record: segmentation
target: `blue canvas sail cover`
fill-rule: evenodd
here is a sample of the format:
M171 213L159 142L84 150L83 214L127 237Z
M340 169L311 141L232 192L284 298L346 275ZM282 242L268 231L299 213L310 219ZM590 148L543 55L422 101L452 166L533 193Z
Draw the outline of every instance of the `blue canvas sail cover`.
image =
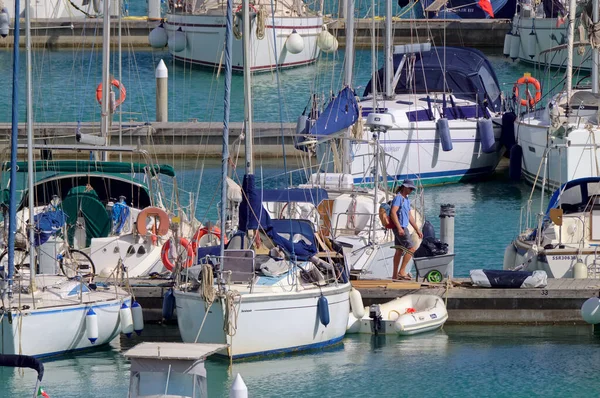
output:
M305 227L298 227L294 228L293 226L304 220L283 220L284 222L275 219L277 225L274 225L269 215L262 205L261 198L261 191L255 189L255 175L245 175L242 184L242 189L244 193L244 197L239 209L239 221L238 230L244 232L251 230L263 230L272 241L276 245L283 249L289 255L294 256L299 260L304 261L315 255L318 250L315 242L314 233L311 229L310 235ZM290 231L285 232L276 230L277 226L281 227L286 223L290 225ZM293 238L296 233L299 233L307 238L298 240Z
M471 48L447 47L432 47L431 51L414 54L416 58L411 80L407 76L407 67L403 68L395 90L395 94L426 94L434 92L441 92L452 93L456 98L480 102L487 100L489 108L500 112L501 103L499 83L493 68L483 53L476 49ZM382 92L385 79L384 68L381 68L378 72L377 92ZM394 62L394 71L399 67L403 54L395 54L393 58ZM372 93L372 80L370 80L365 89L363 97Z
M310 128L309 134L315 136L327 136L338 132L352 125L358 120L359 114L359 108L354 91L349 87L344 87L338 94L327 106Z

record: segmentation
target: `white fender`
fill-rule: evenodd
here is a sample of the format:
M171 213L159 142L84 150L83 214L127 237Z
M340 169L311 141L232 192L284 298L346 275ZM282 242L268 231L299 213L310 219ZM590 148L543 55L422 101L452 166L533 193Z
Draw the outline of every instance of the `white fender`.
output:
M86 336L93 345L97 340L99 335L98 332L98 318L96 314L91 307L86 314Z
M365 308L363 302L362 297L360 293L356 288L352 288L350 292L350 304L353 316L357 319L362 319L365 314Z

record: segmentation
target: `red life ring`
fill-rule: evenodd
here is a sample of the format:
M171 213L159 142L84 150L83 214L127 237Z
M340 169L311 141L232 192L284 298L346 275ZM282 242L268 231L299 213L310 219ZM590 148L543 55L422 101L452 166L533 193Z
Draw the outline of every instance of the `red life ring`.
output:
M185 238L179 238L179 244L185 248L187 252L187 260L183 263L183 267L187 268L192 266L194 261L194 250L191 243ZM169 258L169 254L171 242L170 238L163 246L161 252L161 259L164 265L167 270L172 271L174 267L174 265Z
M243 6L243 4L239 4L236 8L234 12L235 13L237 13L241 11ZM258 12L253 4L249 4L249 8L251 8L255 13L259 13Z
M527 99L520 99L520 104L523 106L528 106L532 109L541 99L542 93L540 84L538 80L529 76L523 76L517 80L513 88L513 93L515 98L519 99L519 90L518 86L522 84L529 85L529 84L533 85L536 90L535 94L532 98L527 90Z
M115 88L119 90L119 98L115 100L115 105L114 103L115 108L119 107L126 99L126 90L124 86L118 80L113 78L111 81L111 85L115 87ZM97 87L96 94L96 98L99 104L101 104L102 100L103 86L102 81Z
M214 226L212 228L204 227L199 228L196 232L192 238L191 242L194 253L198 249L198 245L202 237L206 235L210 234L214 235L220 239L222 238L221 230L218 227ZM224 243L227 244L228 242L227 237L225 234L224 239Z

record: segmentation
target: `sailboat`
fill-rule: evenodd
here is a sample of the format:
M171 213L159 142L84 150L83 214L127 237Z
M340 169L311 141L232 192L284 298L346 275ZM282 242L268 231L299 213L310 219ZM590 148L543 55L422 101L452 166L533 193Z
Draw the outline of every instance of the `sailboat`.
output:
M86 273L104 278L112 278L124 269L129 277L147 276L153 272L164 273L174 268L173 258L176 251L181 250L189 254L188 264L192 262L193 248L206 232L191 214L185 214L179 204L179 190L174 189L175 199L171 204L165 194L165 183L177 187L175 171L171 165L155 163L149 153L136 147L109 146L110 124L118 104L124 100L123 90L118 99L111 99L113 86L125 90L118 80L110 79L110 46L106 44L102 49L103 64L102 81L97 90L97 97L102 108L101 136L77 134L78 145L33 145L34 149L44 151L43 160L16 163L19 181L24 181L29 164L33 164L33 184L28 190L21 186L17 212L17 250L28 250L25 240L20 238L27 235L30 217L26 199L29 192L34 192L33 217L39 233L35 246L42 262L52 272L60 271L71 277L84 268ZM78 151L91 153L90 159L53 160L53 154L60 152L61 157L71 157ZM110 18L103 18L103 42L110 43ZM129 154L132 160L128 162L107 160L110 153ZM103 13L108 16L110 5L119 2L105 2ZM56 223L53 217L57 208L64 216ZM2 172L12 171L12 164L2 164ZM0 203L6 204L6 195L0 198ZM179 221L171 224L172 216L178 217ZM3 181L9 181L8 176L4 175Z
M238 230L225 247L224 239L218 247L199 249L198 257L204 260L201 266L181 271L179 288L174 291L179 329L184 342L195 342L227 344L228 348L220 353L234 359L320 348L339 342L345 334L348 320L350 285L344 263L333 262L318 252L313 225L306 220L271 219L261 203L261 191L255 187L252 126L251 77L249 62L244 62L245 102L245 173L243 184L243 200L240 206ZM232 1L228 0L227 10L225 115L224 121L222 203L227 201L226 183L228 155L229 88L232 68L231 50L232 36ZM246 60L251 57L250 45L249 2L244 0L243 6L244 24L243 40ZM224 228L227 217L222 207L221 222Z
M525 1L519 3L519 7L512 18L511 28L505 37L504 48L504 55L520 62L537 65L542 67L565 68L567 64L568 50L568 30L567 15L580 10L582 14L574 18L575 29L579 32L578 39L574 44L577 50L573 53L573 67L583 71L590 71L592 67L592 53L589 40L595 40L589 33L594 31L593 25L597 19L593 17L592 2L582 3L583 7L574 9L560 0L544 0L541 7Z
M597 152L597 143L600 139L599 112L600 100L597 61L592 64L592 90L573 89L572 85L574 54L574 14L569 14L567 70L564 90L550 98L547 105L538 109L529 109L518 116L515 122L516 145L511 149L511 173L516 178L521 170L524 178L533 186L532 191L539 187L542 192L538 216L531 207L535 204L530 200L523 212L522 231L505 249L504 269L545 270L550 278L600 278L600 269L597 242L600 238L598 234L598 206L600 202L600 159ZM546 189L555 190L546 208L544 202ZM598 46L592 45L593 59L598 58ZM570 3L570 10L575 9L575 0Z
M311 64L316 61L321 50L330 52L337 50L337 40L328 32L323 20L323 1L318 10L313 10L302 0L287 0L277 2L274 8L269 0L253 0L251 6L251 50L254 56L249 60L251 72L270 71L276 68L288 68ZM158 28L156 33L150 35L150 44L157 47L163 47L168 43L169 52L177 60L204 66L219 68L223 65L225 28L224 19L226 2L218 0L174 2L168 10L165 23ZM231 51L233 70L243 72L245 60L241 38L241 4L234 12L234 33L237 39L233 43Z
M29 215L27 230L27 238L30 249L28 262L23 254L15 256L15 246L17 202L18 98L19 22L15 21L15 34L13 82L13 113L11 141L10 183L8 207L8 235L7 264L0 267L2 279L0 295L3 303L0 313L1 338L0 353L39 356L55 355L105 344L113 340L122 331L130 335L134 328L131 308L132 304L131 295L117 287L88 283L83 271L71 278L43 268L42 253L38 252L37 259L34 250L36 239L34 224L34 190L33 133L30 16L26 15L27 50L27 160L28 192L27 198ZM53 215L55 220L60 220L60 210L55 210ZM40 330L44 338L40 338Z
M434 47L429 42L394 46L392 36L391 3L388 0L385 35L385 66L378 70L375 53L372 63L372 77L359 99L345 87L339 94L325 105L314 104L309 118L299 119L297 131L301 131L298 147L315 154L322 174L343 173L351 175L352 183L359 186L372 183L373 160L375 152L371 129L362 127L371 113L391 115L391 127L376 141L385 153L384 169L379 171L390 183L408 178L416 180L423 186L451 183L488 176L495 170L503 152L501 141L501 92L498 80L492 66L483 54L477 50L468 48ZM352 154L342 162L334 155L340 152L335 146L348 145L345 151ZM359 109L359 122L349 117L354 109ZM353 64L353 51L346 54L346 63ZM335 138L351 137L340 144ZM347 43L352 46L353 34L347 37ZM372 47L376 47L374 37Z

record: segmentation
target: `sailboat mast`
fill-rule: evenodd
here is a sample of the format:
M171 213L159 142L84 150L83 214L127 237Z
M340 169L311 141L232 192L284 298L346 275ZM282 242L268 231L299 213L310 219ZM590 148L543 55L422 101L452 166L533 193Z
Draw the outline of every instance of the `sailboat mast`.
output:
M108 138L111 114L110 109L110 73L109 75L110 62L110 0L104 0L103 5L103 35L102 58L102 86L101 121L101 134L104 139L104 144L108 145ZM106 151L102 151L102 160L105 161L107 155Z
M26 12L26 79L27 101L27 133L28 179L28 196L29 218L28 224L29 238L29 252L31 277L30 282L31 291L36 291L35 284L35 255L34 244L35 240L34 221L34 199L35 193L34 189L33 140L33 105L32 93L33 89L32 82L32 64L31 27L30 12ZM30 5L30 0L25 0L26 10L31 10Z
M346 37L345 62L344 85L352 87L353 72L354 56L354 19L355 7L354 0L347 0L346 13L345 35Z
M569 6L568 19L568 39L567 56L566 79L566 87L567 101L569 101L571 97L572 93L572 79L573 57L574 36L576 5L576 0L570 0ZM568 114L571 111L567 105L567 109L566 113Z
M354 56L354 19L355 7L354 0L347 0L345 33L346 39L345 62L344 85L352 88ZM350 139L349 133L348 132L342 141L342 172L345 174L351 174L351 160L350 156L351 152Z
M243 0L243 50L243 57L244 95L244 113L245 135L245 175L254 175L253 150L252 108L251 87L251 70L250 65L251 61L250 44L251 35L250 26L250 17L249 0Z
M12 120L11 137L10 177L9 194L9 221L8 244L8 292L9 298L12 297L12 290L14 271L14 253L16 229L16 208L17 204L16 195L16 185L17 175L16 171L18 143L18 123L19 119L18 104L18 96L19 88L18 83L19 61L20 17L20 0L15 0L15 13L13 35L14 35L13 54Z
M599 58L600 51L594 46L592 46L592 92L597 95L599 91L599 75L598 77L599 68L600 56ZM599 7L598 0L593 0L592 5L593 5L592 16L594 26L599 20Z
M232 6L233 0L227 0L226 15L225 50L225 56L224 109L223 127L222 150L222 165L221 208L220 227L223 235L226 231L227 211L227 182L229 154L228 148L229 142L230 97L231 79L232 75L231 50L233 44L232 39ZM220 258L224 258L225 243L224 234L220 240Z
M392 28L392 0L386 0L385 29L385 99L391 99L394 95L392 87L392 82L394 77L393 64L393 51Z

